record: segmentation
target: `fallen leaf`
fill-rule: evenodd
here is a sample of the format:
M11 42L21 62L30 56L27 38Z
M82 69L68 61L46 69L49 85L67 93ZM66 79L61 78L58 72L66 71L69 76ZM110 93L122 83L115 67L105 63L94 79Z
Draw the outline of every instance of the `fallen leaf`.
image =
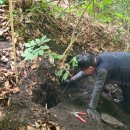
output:
M38 82L33 82L32 85L36 85L37 83Z
M11 85L10 84L8 80L4 83L4 87L6 88L10 88Z
M18 130L26 130L26 127L25 126L21 126L21 128L20 126Z
M6 115L2 112L4 111L0 111L0 118L2 118Z
M28 93L31 97L32 94L32 90L29 89L25 91Z
M46 128L44 127L42 127L41 130L46 130Z
M56 130L61 130L60 126L56 126Z
M2 99L4 97L5 99L6 94L10 91L1 91L0 96Z
M13 94L19 93L20 91L21 90L17 87L16 86L13 90Z
M27 125L27 130L36 130L34 127L28 126Z
M39 66L37 64L33 64L31 67L31 69L35 69Z
M7 77L9 76L9 73L3 73L4 76Z
M37 128L41 127L39 126L41 125L37 122L35 122L36 129Z
M56 78L54 77L52 77L52 81L56 81Z
M10 60L9 59L5 57L7 56L2 56L1 59L1 61L6 63Z

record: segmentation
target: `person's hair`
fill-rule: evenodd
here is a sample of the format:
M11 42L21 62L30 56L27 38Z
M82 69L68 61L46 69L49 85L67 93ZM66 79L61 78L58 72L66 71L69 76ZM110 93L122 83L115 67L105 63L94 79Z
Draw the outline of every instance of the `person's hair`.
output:
M94 55L91 53L84 53L86 52L83 53L76 56L77 57L78 67L81 69L85 69L91 66L95 67L96 63L95 62L95 55Z

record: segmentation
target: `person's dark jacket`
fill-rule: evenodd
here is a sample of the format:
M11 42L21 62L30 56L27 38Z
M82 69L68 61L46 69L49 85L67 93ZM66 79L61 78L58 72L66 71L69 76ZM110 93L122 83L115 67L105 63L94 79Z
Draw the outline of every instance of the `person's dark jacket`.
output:
M113 83L118 85L122 87L125 87L130 89L130 53L124 52L104 52L106 53L99 54L96 58L96 64L97 62L96 71L96 79L94 88L91 99L90 103L90 107L95 109L97 105L101 92L105 84L109 83ZM85 75L86 74L82 71L81 71L76 75L72 78L72 79L76 80ZM125 91L127 92L122 96L125 96L126 100L129 98L130 100L130 93L128 94L129 91ZM123 91L123 88L122 89Z

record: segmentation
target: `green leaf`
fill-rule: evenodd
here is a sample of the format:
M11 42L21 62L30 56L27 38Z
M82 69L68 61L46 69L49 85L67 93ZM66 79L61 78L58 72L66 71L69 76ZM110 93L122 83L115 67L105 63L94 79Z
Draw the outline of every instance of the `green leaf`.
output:
M63 76L62 80L66 80L68 77L68 73L66 72Z
M26 56L24 60L27 61L25 60L30 60L34 59L34 55L31 53L27 55Z
M37 38L36 40L35 40L37 44L41 43L41 40Z
M34 50L33 49L33 53L35 53L40 51L40 48L38 48Z
M43 42L45 43L50 41L52 39L45 39Z
M5 0L0 0L0 5L4 4Z
M27 48L23 53L26 55L29 55L27 54L32 52L32 49L31 48Z
M104 2L107 6L108 5L112 4L113 1L111 0L104 0Z
M78 65L78 63L76 57L73 57L71 61L70 60L70 64L71 62L73 67L77 67Z
M62 75L63 71L63 69L59 70L56 74L57 77L60 77Z
M33 59L37 58L39 54L39 52L35 52L33 55Z
M42 37L41 40L42 42L47 38L46 35Z
M43 55L44 53L44 51L43 50L39 50L38 53L39 55Z
M115 15L119 18L123 19L124 17L124 15L120 13L115 13Z
M30 43L32 47L36 45L36 43L33 39Z
M24 47L31 47L31 45L32 44L28 43L23 44L26 46Z
M50 49L49 48L49 46L45 45L46 46L39 47L44 50Z
M61 59L63 56L64 55L57 55L57 59Z

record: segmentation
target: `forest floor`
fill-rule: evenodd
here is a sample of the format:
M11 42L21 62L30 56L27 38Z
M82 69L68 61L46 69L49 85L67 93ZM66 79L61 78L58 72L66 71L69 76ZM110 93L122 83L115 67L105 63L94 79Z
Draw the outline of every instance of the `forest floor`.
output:
M107 113L111 115L120 121L124 123L126 127L111 128L111 127L102 122L102 126L93 120L92 119L88 119L84 116L87 121L87 124L83 124L72 115L71 112L76 111L81 111L86 112L86 109L90 100L91 92L94 82L93 77L89 77L71 85L65 89L65 87L58 84L55 75L55 67L50 64L48 60L41 57L36 60L27 62L23 61L22 53L24 49L24 45L23 43L28 41L28 40L40 37L44 34L53 40L48 44L52 50L60 54L62 54L69 43L71 37L72 31L75 25L78 18L74 15L69 14L62 19L57 19L47 13L48 10L41 9L40 11L32 12L27 13L23 12L23 15L19 15L19 11L15 18L15 30L17 30L16 38L17 44L16 48L19 80L19 84L15 84L14 71L14 63L13 52L12 47L10 43L10 29L9 22L5 16L7 16L6 12L9 6L1 6L1 15L0 19L1 23L0 38L1 38L0 45L0 130L88 130L102 130L100 129L109 130L129 130L130 128L129 119L130 121L130 115L126 113L119 107L111 101L106 99L102 97L98 106L98 111L100 114ZM117 34L120 27L107 25L93 22L87 17L89 16L84 16L81 22L82 27L87 27L76 40L73 47L73 51L72 56L86 50L97 54L104 51L121 51L127 48L127 41L130 39L123 29L122 34Z

